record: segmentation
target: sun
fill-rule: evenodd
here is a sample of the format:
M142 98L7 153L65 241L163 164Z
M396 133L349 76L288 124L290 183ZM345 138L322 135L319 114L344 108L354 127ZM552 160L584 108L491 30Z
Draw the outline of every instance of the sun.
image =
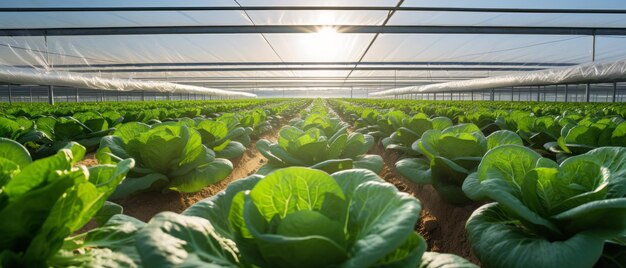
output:
M336 34L337 34L337 30L333 27L327 26L323 26L325 27L320 28L317 32L318 35L323 36L332 36Z

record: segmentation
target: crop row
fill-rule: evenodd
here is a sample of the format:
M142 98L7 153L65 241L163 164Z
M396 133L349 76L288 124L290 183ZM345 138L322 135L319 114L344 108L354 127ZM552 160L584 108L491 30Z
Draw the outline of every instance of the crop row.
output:
M626 123L622 117L611 112L624 108L617 106L605 106L606 110L599 113L580 106L546 108L554 113L535 107L534 111L527 111L523 107L503 109L507 104L483 108L471 108L443 116L431 105L415 106L407 113L404 104L381 100L362 100L352 101L330 100L330 105L345 118L352 121L355 131L372 135L388 150L398 152L402 157L395 164L397 171L414 184L430 184L446 202L458 205L477 202L488 202L473 213L465 225L474 252L485 267L587 267L623 264L626 251L626 149Z
M122 124L109 136L102 138L97 154L100 165L87 168L73 165L87 153L85 147L70 141L54 155L34 161L25 147L9 139L0 139L0 158L7 167L0 195L0 215L14 220L0 222L2 253L0 263L3 267L32 266L129 266L162 267L181 266L270 267L412 267L475 266L457 256L427 252L425 240L413 231L422 207L417 199L399 191L376 175L383 166L381 157L366 154L375 142L371 135L347 132L348 126L339 119L329 116L319 100L281 130L276 144L262 139L256 145L269 162L254 175L235 181L219 194L199 202L182 213L162 212L146 223L122 214L122 207L104 200L150 190L196 191L228 174L218 170L228 165L213 157L221 152L215 147L228 148L232 142L243 143L240 137L216 125L230 118L202 119L182 119L148 124L132 122ZM75 236L70 236L93 217L100 227ZM223 129L224 137L215 139L208 131L214 128ZM286 109L291 112L305 103L301 102Z

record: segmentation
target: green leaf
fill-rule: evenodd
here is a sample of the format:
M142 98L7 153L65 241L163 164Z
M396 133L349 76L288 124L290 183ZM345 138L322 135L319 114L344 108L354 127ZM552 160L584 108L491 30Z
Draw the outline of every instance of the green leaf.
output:
M250 197L257 206L266 221L270 221L276 214L282 219L292 212L302 210L317 210L321 209L326 196L332 194L342 198L344 197L343 193L332 177L322 171L312 169L296 167L291 167L276 171L270 174L258 183L250 193Z
M344 159L333 159L324 161L316 164L312 166L310 166L310 168L317 169L330 173L353 168L353 160L348 158Z
M190 216L195 216L204 218L210 221L215 228L217 232L225 238L234 239L232 235L233 230L228 220L230 208L235 195L240 192L251 190L264 176L253 175L246 178L234 181L235 182L230 183L226 189L211 197L202 200L193 205L185 210L182 214Z
M210 222L202 218L182 215L170 212L162 212L153 217L150 221L137 235L136 246L144 266L149 267L195 266L222 267L240 267L236 248L233 242L218 235Z
M498 146L499 146L507 144L511 144L523 146L524 145L522 140L518 135L513 132L506 130L501 130L493 133L487 137L487 149L490 150Z
M109 219L115 215L124 213L123 212L123 207L117 204L112 202L106 201L100 209L94 216L94 219L98 225L99 226L103 226Z
M148 125L143 123L137 122L129 122L131 123L126 123L118 127L113 134L118 137L121 138L124 143L128 143L130 140L134 139L143 133L148 131L151 127Z
M381 156L377 155L363 155L361 156L355 157L353 162L354 168L358 168L367 169L372 171L378 174L379 173L383 170L384 162Z
M215 153L216 157L228 159L233 159L241 156L245 153L246 149L241 143L233 141L230 141L232 142L227 143L226 147L220 151Z
M120 199L125 198L132 194L149 191L161 188L167 184L168 180L166 176L158 173L153 173L140 177L128 178L121 183L116 189L114 193L109 197L112 199Z
M342 267L365 267L373 265L380 259L393 252L395 248L400 247L408 238L413 231L413 226L418 220L421 209L420 202L407 194L399 192L394 186L387 183L369 181L359 185L355 191L350 208L350 214L348 228L353 245L349 251L352 257L344 263Z
M0 138L0 157L8 160L22 167L27 165L31 163L32 159L29 153L25 147L18 143L10 139Z
M196 192L207 186L218 182L224 179L232 172L233 168L232 164L228 159L217 158L205 166L200 167L182 176L172 178L167 188L181 192Z
M410 181L414 183L421 184L432 184L432 176L429 162L425 160L418 158L407 158L396 162L395 166L397 170L402 176L406 178Z
M591 232L584 232L576 234L564 240L551 241L544 237L532 234L515 224L511 224L515 220L508 217L497 203L492 203L483 206L474 212L467 222L466 227L473 251L481 261L481 265L485 267L592 267L601 256L604 239Z

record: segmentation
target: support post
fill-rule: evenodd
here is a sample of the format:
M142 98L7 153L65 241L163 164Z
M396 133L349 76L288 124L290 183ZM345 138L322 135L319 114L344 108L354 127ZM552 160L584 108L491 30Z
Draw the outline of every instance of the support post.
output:
M29 102L31 103L33 102L33 98L32 87L29 87Z
M586 84L585 91L585 102L590 102L590 84Z
M565 97L564 95L564 100L567 104L568 100L569 88L569 86L567 83L565 86L565 92L564 90Z
M8 86L7 84L8 90L8 98L9 104L12 104L12 86L10 83Z
M495 99L495 89L491 89L490 94L490 101L494 101Z
M514 100L514 87L511 87L511 91L510 95L511 93L510 101L513 102Z
M350 97L352 100L353 96L353 89L351 86L350 93Z
M54 86L50 85L48 87L48 102L50 105L54 105Z
M433 92L433 100L435 100L436 102L437 98L437 92Z
M541 91L541 87L539 85L537 88L537 97L536 101L539 102L540 102L541 98L540 100Z
M145 90L142 90L141 95L141 101L145 101Z
M596 54L596 39L595 30L594 33L592 36L592 62L595 62Z
M79 101L79 89L77 88L75 88L75 102L78 103Z
M470 93L471 97L471 101L474 101L474 91L472 90L470 91L471 95Z
M616 102L617 98L616 99L617 95L617 84L615 81L613 84L612 100L612 102Z

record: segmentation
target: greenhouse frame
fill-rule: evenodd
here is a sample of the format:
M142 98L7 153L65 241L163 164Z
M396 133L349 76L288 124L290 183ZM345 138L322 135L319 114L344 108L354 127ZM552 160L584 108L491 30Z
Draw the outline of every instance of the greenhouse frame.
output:
M92 267L365 268L626 268L626 0L176 0L1 0L0 5L0 267Z
M114 2L104 6L93 4L72 6L64 4L42 6L35 3L5 3L1 8L2 66L39 71L69 72L74 75L153 81L164 81L210 88L255 93L260 96L301 96L307 92L322 92L326 95L348 97L375 97L379 91L453 81L460 81L540 70L565 68L587 63L616 61L624 57L626 26L623 20L626 12L614 3L601 1L590 7L582 1L575 1L565 8L557 2L535 8L531 2L518 2L493 6L480 2L470 8L457 1L438 3L431 1L323 1L315 4L305 1L215 1L204 4L184 1L174 5L156 2L144 5ZM483 86L464 93L453 90L391 95L396 98L425 99L580 101L617 102L625 100L620 78L599 80L582 76L577 82L555 84L547 81L530 85L522 81L505 87ZM133 92L107 92L120 88L102 85L84 87L55 83L18 81L6 75L0 94L1 101L36 101L46 99L60 101L95 100L158 99L194 99L194 95L157 93L163 89L149 88ZM42 87L57 86L57 93L50 98Z

